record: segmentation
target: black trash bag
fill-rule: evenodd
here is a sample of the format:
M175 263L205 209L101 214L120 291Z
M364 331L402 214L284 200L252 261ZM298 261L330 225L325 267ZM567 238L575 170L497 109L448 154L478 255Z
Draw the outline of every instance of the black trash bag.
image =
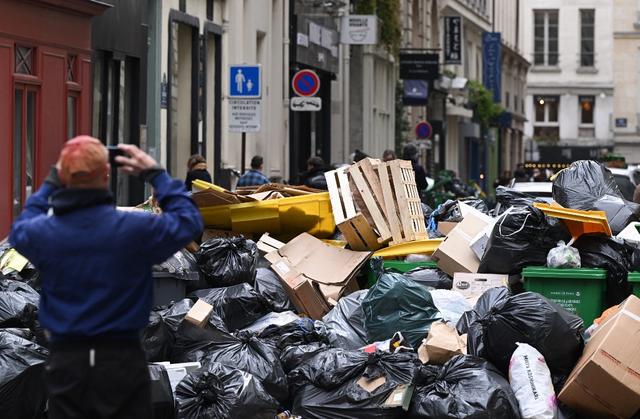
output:
M155 419L176 419L176 413L174 403L174 398L168 374L164 366L155 364L151 364L148 366L151 382L150 389L151 387L152 418Z
M432 212L431 217L436 223L441 221L452 222L461 222L464 218L461 212L457 201L452 200L448 200L440 205Z
M544 203L545 201L534 196L514 189L502 186L498 186L496 189L496 200L499 205L496 208L494 216L498 216L505 212L509 208L515 206L521 207L522 206L531 206L536 202Z
M185 281L200 281L200 272L195 258L191 253L184 249L177 252L166 260L160 264L153 266L152 270L154 278L173 278Z
M426 287L438 289L445 289L449 290L452 289L453 282L451 277L450 277L444 272L437 268L419 267L404 273L405 276Z
M383 271L381 258L376 258L371 261L371 269L377 276L377 282L368 292L362 302L362 308L364 312L364 323L369 342L383 341L392 337L395 332L401 332L408 343L415 349L419 347L423 339L427 336L431 323L441 319L441 315L436 307L428 290L413 280L401 274Z
M0 331L0 418L27 418L40 419L43 415L46 407L47 397L44 381L44 363L48 356L48 351L42 346L8 332Z
M250 325L265 315L269 313L269 305L265 298L255 291L253 287L246 283L242 283L233 286L200 290L194 292L188 296L195 301L201 299L213 306L213 312L217 314L223 321L228 331L238 330Z
M416 388L410 406L409 417L416 418L461 419L469 418L480 419L491 419L495 418L506 419L520 419L519 404L509 383L492 364L481 358L470 355L458 355L448 361L441 367L426 365L419 368L415 380Z
M384 406L391 393L400 385L409 385L412 381L416 367L419 362L415 353L399 353L395 354L379 352L370 354L359 351L347 351L343 349L328 349L318 354L291 372L289 378L294 399L292 413L308 419L343 418L403 418L406 414L401 407L388 407ZM365 389L357 382L363 378L371 380L384 377L386 382L370 392Z
M285 347L280 354L280 359L284 372L287 374L309 360L319 353L325 351L331 347L327 344L322 342L311 342L313 343L298 345L293 345Z
M608 222L614 235L620 234L631 222L638 221L640 214L640 204L633 203L621 198L609 195L604 195L594 203L592 210L605 211Z
M490 211L488 207L486 202L484 200L475 198L464 198L459 200L459 202L461 202L472 207L481 212L488 215L490 214Z
M275 312L296 311L287 294L278 276L269 268L258 268L256 272L256 277L254 285L256 292L265 298L269 306L270 311Z
M28 262L24 268L20 272L12 270L4 273L0 272L0 279L9 279L25 283L38 292L41 290L40 277L39 272L31 262ZM6 252L14 248L6 241L0 245L0 261Z
M33 341L34 341L35 337L35 335L33 331L27 328L2 328L4 329L0 329L0 331L7 332L26 340Z
M457 332L461 335L467 334L467 353L476 355L481 357L486 358L486 354L482 338L482 328L475 322L487 315L498 302L508 298L511 294L509 288L505 287L498 287L489 289L483 293L477 301L473 309L464 313L456 325Z
M554 201L566 208L585 210L593 209L594 203L600 198L605 195L609 195L622 198L623 197L611 172L605 167L596 161L588 160L581 160L573 163L567 168L560 171L553 182L552 192Z
M250 284L254 283L258 255L258 251L255 243L242 237L236 237L232 238L213 238L202 243L196 255L196 260L201 271L205 276L208 282L214 287L222 287L235 285L245 282Z
M632 262L634 250L622 241L614 238L610 238L602 235L590 234L588 235L583 235L575 242L573 246L578 249L581 259L582 267L597 268L602 268L607 269L606 306L609 307L619 304L623 301L632 293L633 289L632 285L628 283L627 278L628 273L632 268Z
M187 322L183 322L178 331L171 362L204 362L215 361L248 372L261 380L266 390L275 398L284 404L288 398L287 379L279 360L278 354L274 348L252 334L245 332L239 332L234 335L226 332L209 327L202 329Z
M368 341L366 329L364 323L364 312L362 308L362 302L367 294L368 290L360 290L340 299L335 307L328 313L322 319L327 328L329 336L329 340L332 346L347 349L357 349L367 345Z
M31 328L36 320L40 296L35 290L25 283L8 279L0 280L0 327Z
M328 332L326 328L321 322L317 322L308 318L305 318L295 321L282 326L273 325L269 326L257 335L261 340L276 349L278 353L287 347L307 344L315 342L329 344Z
M481 335L484 353L473 353L467 348L470 354L485 357L507 376L510 358L517 347L516 343L527 343L539 351L544 357L553 377L569 375L582 353L584 344L582 339L583 325L582 319L536 293L526 292L498 300L489 312L469 325L469 330L474 336Z
M187 375L177 386L175 394L176 401L177 419L206 419L239 418L274 419L277 413L278 402L267 393L259 379L251 374L232 367L215 362L211 362Z
M550 250L556 247L559 241L569 242L571 235L562 221L554 218L547 218L540 209L530 206L525 207L517 207L497 221L493 229L480 264L478 271L482 273L512 274L519 273L525 266L544 266L547 260L547 256Z

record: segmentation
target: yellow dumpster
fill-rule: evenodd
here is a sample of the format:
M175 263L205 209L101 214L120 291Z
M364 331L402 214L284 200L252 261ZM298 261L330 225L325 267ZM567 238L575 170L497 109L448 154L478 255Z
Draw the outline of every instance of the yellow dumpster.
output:
M583 234L596 233L601 233L611 237L612 232L604 211L588 211L565 208L557 204L552 205L550 204L535 202L534 206L544 212L548 216L560 219L563 221L572 235L573 239L576 240Z

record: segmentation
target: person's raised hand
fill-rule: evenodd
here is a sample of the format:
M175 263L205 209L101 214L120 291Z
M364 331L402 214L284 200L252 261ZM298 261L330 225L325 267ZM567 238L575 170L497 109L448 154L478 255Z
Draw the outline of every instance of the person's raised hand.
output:
M130 175L138 176L141 172L152 169L157 169L159 166L155 159L136 146L131 144L118 144L118 148L124 151L125 156L116 156L115 161L121 165L119 170Z

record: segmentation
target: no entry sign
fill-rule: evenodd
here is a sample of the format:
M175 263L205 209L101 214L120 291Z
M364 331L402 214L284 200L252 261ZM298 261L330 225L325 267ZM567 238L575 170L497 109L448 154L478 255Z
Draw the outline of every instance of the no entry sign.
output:
M314 71L305 69L297 72L293 77L292 82L292 86L293 90L296 95L306 97L310 97L316 95L320 88L320 80L318 76Z
M431 124L426 121L421 121L416 125L415 130L416 138L419 139L426 139L430 138L433 132L433 130Z

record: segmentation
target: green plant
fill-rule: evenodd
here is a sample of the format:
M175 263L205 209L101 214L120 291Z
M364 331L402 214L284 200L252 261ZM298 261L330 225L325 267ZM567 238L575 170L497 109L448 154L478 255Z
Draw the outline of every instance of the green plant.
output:
M471 80L468 82L469 98L469 103L474 112L474 117L480 124L483 130L486 130L498 117L505 109L501 106L493 101L493 94L488 90L478 81Z
M405 117L405 109L403 103L403 97L404 93L403 89L402 82L398 81L396 85L395 108L395 144L396 152L400 155L403 143L406 141L406 134L410 128L410 124Z
M390 53L397 55L401 42L401 29L399 12L400 8L399 0L357 0L354 10L356 14L374 14L378 16L381 25L380 32L380 41Z

